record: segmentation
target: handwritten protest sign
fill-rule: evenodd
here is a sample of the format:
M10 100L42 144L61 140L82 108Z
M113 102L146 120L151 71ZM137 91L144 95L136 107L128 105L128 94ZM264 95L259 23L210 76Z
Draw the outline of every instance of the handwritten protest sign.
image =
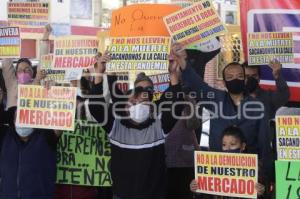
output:
M12 26L16 26L23 27L27 28L42 27L46 26L49 20L50 7L50 3L46 2L8 2L7 6L8 12L8 21L11 27Z
M59 69L57 70L76 68L87 68L92 66L96 62L95 57L98 51L98 42L95 38L85 37L71 36L66 37L60 37L54 40L54 56L52 65L52 69Z
M165 16L180 9L180 6L163 4L139 4L135 5L126 6L112 12L112 19L110 31L110 37L134 37L139 36L170 36L166 28L162 19Z
M170 49L170 37L128 37L126 38L111 38L111 44L108 49L109 52L111 52L111 60L106 66L108 72L122 72L135 71L152 72L156 71L158 73L163 71L167 71L168 67L168 63L167 56Z
M110 174L110 157L111 153L110 144L106 133L102 127L96 123L89 122L81 120L77 120L76 122L74 131L64 131L57 145L57 183L60 184L87 185L85 186L111 186L112 182Z
M43 80L47 81L62 82L64 82L65 76L65 70L52 70L51 67L53 59L53 54L46 54L41 56L40 65L40 69L45 70L46 74L46 78Z
M300 116L277 116L276 119L277 148L278 160L300 160Z
M293 199L300 198L300 161L295 161L291 162L287 161L276 161L276 198L281 199Z
M18 91L17 116L16 125L22 127L39 128L46 129L69 130L73 130L74 128L75 113L76 103L76 87L52 87L49 89L41 86L25 85L18 85Z
M248 33L248 65L258 65L269 64L270 61L277 59L281 63L294 63L294 54L293 34L285 32L286 33L280 32L261 32L257 33Z
M210 0L202 0L190 6L180 10L165 17L163 19L171 36L172 36L173 40L186 46L187 45L196 43L200 41L203 42L210 39L214 38L216 36L221 35L227 32L226 28L222 22Z
M20 36L19 28L17 27L8 27L6 28L0 28L0 57L3 58L11 58L20 57L20 47L21 43Z
M148 77L152 80L154 87L154 94L153 99L154 101L159 99L162 94L169 86L170 79L169 77L169 73L165 73L163 74L151 75Z
M257 196L255 186L257 182L258 169L257 168L257 155L251 154L222 153L217 152L213 152L195 151L195 178L198 184L198 188L197 192L209 194L226 196L248 198L256 198Z

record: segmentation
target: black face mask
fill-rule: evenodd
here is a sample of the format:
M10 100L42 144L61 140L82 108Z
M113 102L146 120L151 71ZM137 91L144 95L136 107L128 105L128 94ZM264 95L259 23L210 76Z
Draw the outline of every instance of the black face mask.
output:
M239 94L243 92L244 92L245 88L245 84L244 80L236 79L229 81L225 81L225 84L227 89L229 93L235 94Z
M250 77L247 79L246 88L249 93L252 93L258 88L259 84L258 80L257 79L253 77Z

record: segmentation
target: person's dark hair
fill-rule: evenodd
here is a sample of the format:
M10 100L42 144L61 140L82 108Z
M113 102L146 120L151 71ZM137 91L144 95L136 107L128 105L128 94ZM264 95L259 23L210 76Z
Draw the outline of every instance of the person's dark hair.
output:
M17 61L16 68L16 72L18 69L18 67L20 63L24 62L31 66L32 69L32 64L30 60L27 58L21 58Z
M232 136L240 140L242 144L243 143L246 143L246 139L241 129L235 126L230 126L228 127L223 131L222 136L222 141L224 137L227 136Z
M225 80L225 70L229 67L234 65L238 65L243 69L244 77L245 75L245 69L240 63L236 62L232 62L228 64L223 68L222 72L223 80Z
M152 87L154 87L152 80L143 72L142 72L138 74L136 79L134 83L134 86L136 86L136 84L140 83L138 82L146 81L150 82Z
M259 65L248 65L248 62L247 61L242 64L242 65L244 69L249 68L249 69L253 69L257 70L259 78L260 76L261 78L261 70Z

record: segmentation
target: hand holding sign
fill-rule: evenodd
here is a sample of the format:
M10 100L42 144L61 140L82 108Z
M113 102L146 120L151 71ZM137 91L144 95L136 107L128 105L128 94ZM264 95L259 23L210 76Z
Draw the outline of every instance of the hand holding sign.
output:
M107 51L105 51L105 53L103 55L99 54L96 55L96 59L97 63L95 68L95 72L97 75L95 77L95 84L101 83L103 79L103 74L105 73L106 69L106 63L110 61L110 53Z
M186 62L187 54L182 44L176 43L171 46L171 52L169 58L169 60L173 60L172 59L179 65L182 70L184 70L186 67Z
M274 79L278 79L278 77L279 77L282 66L280 62L279 61L275 59L275 60L270 61L270 64L269 65L272 70L272 72Z
M46 78L46 71L45 70L41 70L39 67L37 70L36 78L35 76L34 83L36 85L40 85L41 81L41 80Z

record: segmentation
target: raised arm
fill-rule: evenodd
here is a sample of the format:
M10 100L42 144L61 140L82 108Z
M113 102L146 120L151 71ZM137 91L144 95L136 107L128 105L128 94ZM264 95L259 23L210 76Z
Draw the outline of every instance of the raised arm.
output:
M2 62L2 72L6 87L7 91L7 109L11 107L17 106L17 80L14 67L13 66L13 60L11 59L3 59Z
M275 61L271 61L269 66L272 70L273 76L275 80L276 84L276 91L272 92L271 93L271 103L273 107L274 111L275 111L282 106L283 106L287 103L290 96L289 88L281 73L282 66L276 59Z
M180 116L185 105L181 104L175 104L178 102L183 102L184 100L182 96L183 95L177 95L182 91L181 86L179 80L181 74L180 70L180 66L186 58L186 53L175 54L175 50L176 46L172 46L171 52L169 58L169 66L170 84L169 88L163 93L159 101L158 106L159 111L162 115L161 117L162 127L165 133L166 134L170 132L175 125L177 121L177 120L176 116Z
M183 84L191 89L197 93L197 100L200 101L212 101L217 102L222 101L225 94L225 92L214 88L205 83L203 79L198 75L196 73L192 67L190 61L187 59L185 59L181 61L183 63L179 66L181 67ZM179 44L176 45L177 50L178 54L184 51L182 46Z
M111 129L113 124L114 118L113 114L112 113L112 107L107 103L105 101L103 94L103 76L105 72L106 68L106 64L110 59L108 53L103 54L105 55L100 56L96 56L97 61L97 65L95 68L95 77L94 84L91 90L91 96L89 99L89 103L88 107L91 114L99 123L103 124L103 126L102 127L107 131L105 132L110 132Z

